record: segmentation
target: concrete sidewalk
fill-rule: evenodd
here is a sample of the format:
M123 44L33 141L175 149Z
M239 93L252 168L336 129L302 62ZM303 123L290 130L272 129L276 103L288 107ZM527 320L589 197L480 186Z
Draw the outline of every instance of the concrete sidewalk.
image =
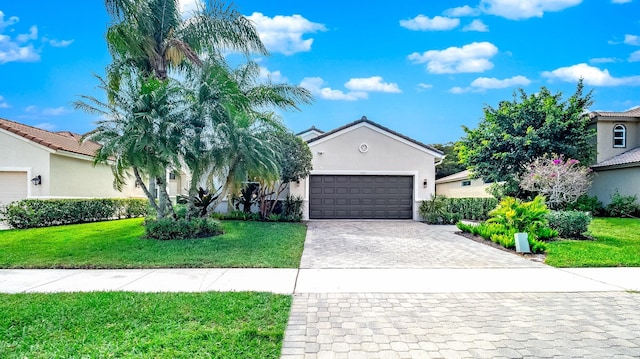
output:
M560 269L543 266L531 268L420 269L264 269L234 268L230 269L214 268L166 269L77 269L73 270L53 269L12 269L0 270L0 292L7 293L38 292L134 291L147 292L257 291L286 294L309 293L506 293L511 292L528 293L551 292L599 292L640 291L640 268L586 268Z

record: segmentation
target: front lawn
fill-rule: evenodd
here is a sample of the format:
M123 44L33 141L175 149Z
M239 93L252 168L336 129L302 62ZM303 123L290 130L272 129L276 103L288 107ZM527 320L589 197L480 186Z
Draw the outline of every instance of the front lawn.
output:
M23 294L0 294L0 358L9 358L232 358L279 358L281 345L285 330L292 297L262 293L160 293L98 292L94 293Z
M144 233L141 219L122 220L32 229L0 231L0 268L156 268L179 267L253 267L276 268L298 268L306 233L304 224L230 221L223 221L224 235L210 238L168 241L141 239Z
M600 218L594 218L589 228L590 233L596 239L592 241L584 240L579 241L571 240L554 241L549 243L545 263L557 267L589 267L640 266L640 219Z

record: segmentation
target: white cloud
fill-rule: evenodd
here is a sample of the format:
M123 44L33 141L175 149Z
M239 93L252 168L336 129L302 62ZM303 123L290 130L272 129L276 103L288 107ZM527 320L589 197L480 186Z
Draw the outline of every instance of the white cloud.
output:
M483 12L513 20L520 20L535 17L543 17L545 12L557 12L580 4L583 0L481 0L480 7Z
M632 2L632 0L612 0L611 2L615 4L623 4Z
M431 84L419 83L417 86L419 91L429 90L429 89L433 88L433 85Z
M635 86L640 86L640 76L618 77L620 78L612 77L607 69L602 70L596 67L590 66L584 63L575 65L556 69L556 70L543 72L542 75L552 81L557 80L568 82L577 82L580 78L584 78L584 83L591 86L620 86L624 85Z
M471 82L470 86L464 88L460 87L454 87L449 90L450 93L456 94L460 94L470 92L484 92L491 89L500 89L518 86L527 86L532 82L528 78L520 75L505 79L492 78L482 77L478 78Z
M426 63L428 72L438 74L465 73L470 73L483 72L492 68L494 65L489 59L497 54L498 48L490 42L475 42L461 47L451 47L444 50L430 50L421 54L416 52L409 55L407 58L416 64Z
M628 45L639 46L640 46L640 36L628 34L625 34L625 37L623 42Z
M313 94L323 99L330 100L356 101L362 99L367 99L368 95L367 92L357 91L351 91L346 93L340 90L335 90L328 87L323 87L324 83L325 84L323 79L319 77L309 77L303 79L299 85L309 90Z
M16 41L23 43L27 42L30 40L34 40L38 38L38 30L36 25L30 27L30 32L26 34L21 34L16 37Z
M37 38L37 26L32 26L29 33L17 35L15 39L12 39L9 35L5 35L2 33L6 28L15 24L19 21L19 17L11 16L8 20L4 20L4 13L0 11L0 65L11 62L35 62L40 60L40 57L32 44L28 44L29 41Z
M509 78L500 80L501 79L493 78L481 77L476 79L472 81L471 86L478 89L499 89L517 86L528 86L531 82L528 78L520 75Z
M469 87L465 88L459 87L454 87L450 89L449 92L453 94L460 94L468 92L471 90Z
M473 8L467 5L463 5L465 6L448 9L444 11L444 15L452 17L478 16L482 12L477 8Z
M199 6L202 6L203 4L202 0L179 0L180 11L182 15L183 18L190 17L193 13L193 12L197 10Z
M33 105L30 105L25 108L25 112L33 115L42 116L59 116L70 112L71 111L62 106L61 107L51 108L43 108L41 111L37 106Z
M73 40L59 40L43 38L43 40L53 47L63 48L67 47L73 43L75 41Z
M383 78L380 76L373 76L368 78L353 78L348 81L345 85L346 88L353 91L374 92L396 93L400 93L402 92L396 83L391 83L383 82Z
M260 66L259 71L259 80L265 82L269 81L273 83L283 83L288 82L288 79L282 75L282 74L279 70L273 71L269 70L265 67Z
M593 58L589 60L589 62L594 64L603 63L614 63L619 61L618 59L614 58L603 57L601 58Z
M628 61L631 62L640 62L640 50L639 50L630 54Z
M476 19L462 29L462 31L470 31L483 32L487 32L489 31L488 26L478 19Z
M456 27L460 24L460 19L438 16L430 18L421 14L412 19L406 20L400 20L400 26L411 30L420 31L445 31L450 30Z
M0 108L8 108L10 107L8 103L4 100L3 96L0 96Z
M278 15L271 18L258 12L246 17L254 23L260 35L261 39L269 51L281 53L289 55L299 52L305 52L310 51L314 38L303 39L303 35L320 31L326 31L325 25L312 22L301 16L296 14L289 16Z
M1 10L0 12L0 31L4 30L3 29L16 23L19 21L19 18L15 16L13 16L9 17L5 22L4 18L4 14Z

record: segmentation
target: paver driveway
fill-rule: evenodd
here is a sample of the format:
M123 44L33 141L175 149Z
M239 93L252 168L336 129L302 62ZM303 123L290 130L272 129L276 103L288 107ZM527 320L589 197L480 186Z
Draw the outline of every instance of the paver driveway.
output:
M307 292L295 294L282 350L282 359L422 358L639 358L640 352L640 294L621 291L564 293L571 283L555 288L556 292L501 293L497 292L405 293L348 293ZM503 271L522 273L549 272L557 278L563 278L563 271L457 236L453 226L430 226L410 221L310 221L300 271L322 272L329 268L353 268L362 271L398 273L402 271L423 270L445 271L449 268L475 274L479 271ZM519 278L495 277L507 285L515 280L521 283L541 281L541 277L535 275ZM376 276L367 279L375 284Z
M431 226L412 221L310 221L308 225L308 230L300 268L475 268L493 268L534 267L542 265L529 260L476 242L454 234L458 229L454 226Z

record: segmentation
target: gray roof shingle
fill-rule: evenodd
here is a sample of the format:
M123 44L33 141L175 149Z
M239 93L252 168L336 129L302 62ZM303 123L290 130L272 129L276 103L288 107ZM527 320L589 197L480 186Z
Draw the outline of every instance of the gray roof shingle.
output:
M593 168L600 168L612 166L632 164L636 164L640 165L640 146L632 149L591 166Z

